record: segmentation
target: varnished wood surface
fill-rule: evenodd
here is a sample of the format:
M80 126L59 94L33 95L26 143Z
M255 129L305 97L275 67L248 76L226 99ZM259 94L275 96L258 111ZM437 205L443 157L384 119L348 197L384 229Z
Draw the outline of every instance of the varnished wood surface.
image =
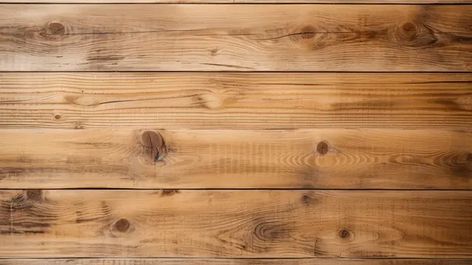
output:
M38 190L20 191L11 190L0 192L0 256L5 257L104 257L108 256L123 257L301 257L377 257L472 258L472 193L459 191L448 192L438 191L273 191L189 191L167 190L160 191Z
M472 264L472 260L468 259L362 259L313 258L291 259L201 259L197 258L189 259L167 259L162 259L18 259L0 260L0 265L90 265L183 265L208 265L297 265L468 265Z
M172 129L286 129L309 128L374 128L441 129L470 131L472 127L472 74L386 74L284 73L66 73L0 73L0 127L5 128L87 128L116 126L141 129L146 127Z
M130 5L82 4L59 4L13 5L0 5L0 71L121 71L126 70L203 71L472 71L472 54L471 47L472 6L468 5L267 5L184 5L163 5L134 4Z
M8 129L0 130L0 188L188 188L312 188L335 189L472 189L472 133L437 130L399 130L381 129L377 130L333 129L271 131L207 130L130 130L119 129L56 130L26 130Z

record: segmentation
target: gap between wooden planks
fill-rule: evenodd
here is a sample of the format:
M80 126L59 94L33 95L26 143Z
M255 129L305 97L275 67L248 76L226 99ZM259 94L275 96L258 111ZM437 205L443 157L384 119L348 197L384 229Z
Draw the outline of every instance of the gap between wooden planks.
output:
M186 259L178 258L167 259L165 258L137 258L133 259L121 258L105 259L8 259L0 260L0 265L91 265L183 265L260 265L468 265L472 264L472 260L456 259L366 259L350 259L328 258L307 258L285 259L236 259L226 258L220 259L184 258Z
M429 258L470 258L472 251L472 193L461 191L288 191L190 191L168 190L160 191L76 190L38 190L20 191L0 191L0 256L5 257L237 257L346 257L366 258L373 257L396 258L418 257Z
M430 5L441 4L471 4L472 0L1 0L0 3L62 3L66 4L83 3L110 3L131 4L148 3L171 4L183 4L187 3L196 4L303 4L301 3L310 4L426 4Z
M0 71L227 71L445 71L466 72L472 70L472 56L471 49L472 5L276 5L272 4L258 5L199 5L133 4L129 5L85 4L9 4L0 6L0 48L1 52Z
M411 129L439 129L469 131L472 127L472 74L418 73L202 73L94 73L0 73L0 127L5 128L73 128L116 127L182 129L289 129L312 128L380 128Z

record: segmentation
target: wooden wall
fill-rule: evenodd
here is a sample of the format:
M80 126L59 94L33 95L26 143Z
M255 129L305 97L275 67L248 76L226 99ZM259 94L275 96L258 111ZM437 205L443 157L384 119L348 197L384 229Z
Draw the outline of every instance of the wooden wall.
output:
M67 0L0 0L0 265L189 265L472 265L472 0Z

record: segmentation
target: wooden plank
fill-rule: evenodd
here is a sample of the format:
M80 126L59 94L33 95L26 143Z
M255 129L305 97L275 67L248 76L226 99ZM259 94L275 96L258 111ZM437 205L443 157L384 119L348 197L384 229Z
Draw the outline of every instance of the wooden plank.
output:
M472 192L467 191L442 192L414 191L410 192L388 191L183 191L171 190L159 191L40 190L21 191L10 190L0 192L0 256L8 257L163 257L363 257L472 258Z
M434 130L396 130L392 129L370 130L327 129L282 131L184 130L171 131L146 129L140 130L111 129L63 130L12 130L0 130L0 188L78 188L82 187L133 188L309 188L338 189L472 189L472 133Z
M5 128L84 128L118 126L140 128L147 127L173 129L282 129L305 128L386 128L472 130L472 74L387 74L284 73L0 73L0 127Z
M190 259L180 259L176 258L170 259L163 258L159 259L143 259L138 259L14 259L0 260L0 265L42 265L46 264L53 265L107 265L180 265L184 264L201 265L291 265L468 265L472 264L472 260L468 259L348 259L314 258L280 259Z
M134 4L130 5L42 4L34 5L11 4L0 6L0 71L137 71L155 70L176 71L397 71L471 71L472 5L262 5L226 5L216 4L198 5Z

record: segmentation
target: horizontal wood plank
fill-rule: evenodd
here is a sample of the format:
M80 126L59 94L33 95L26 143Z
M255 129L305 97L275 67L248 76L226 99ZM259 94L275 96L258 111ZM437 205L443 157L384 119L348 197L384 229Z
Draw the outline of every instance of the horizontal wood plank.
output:
M170 259L163 258L155 259L143 259L139 258L137 259L14 259L0 260L0 265L90 265L190 265L271 265L468 265L472 264L472 260L468 259L347 259L325 258L308 258L286 259L199 259L201 258L183 259L176 258Z
M12 130L0 130L0 188L7 188L146 188L303 188L344 189L472 189L472 133L434 130L364 130L330 129L277 131L197 130L182 130L172 131L147 129L139 130L115 129L59 130Z
M83 128L121 126L140 128L147 127L173 129L282 129L305 128L387 128L472 130L472 74L384 74L284 73L0 73L0 128Z
M472 6L468 5L246 5L162 5L141 4L127 5L74 4L66 5L42 4L32 5L12 4L0 6L0 71L157 71L401 71L471 71Z
M154 191L38 190L20 191L11 190L0 192L0 256L5 257L105 257L109 256L134 257L365 257L472 258L472 192L462 191L447 192L355 191L182 191L174 190Z

